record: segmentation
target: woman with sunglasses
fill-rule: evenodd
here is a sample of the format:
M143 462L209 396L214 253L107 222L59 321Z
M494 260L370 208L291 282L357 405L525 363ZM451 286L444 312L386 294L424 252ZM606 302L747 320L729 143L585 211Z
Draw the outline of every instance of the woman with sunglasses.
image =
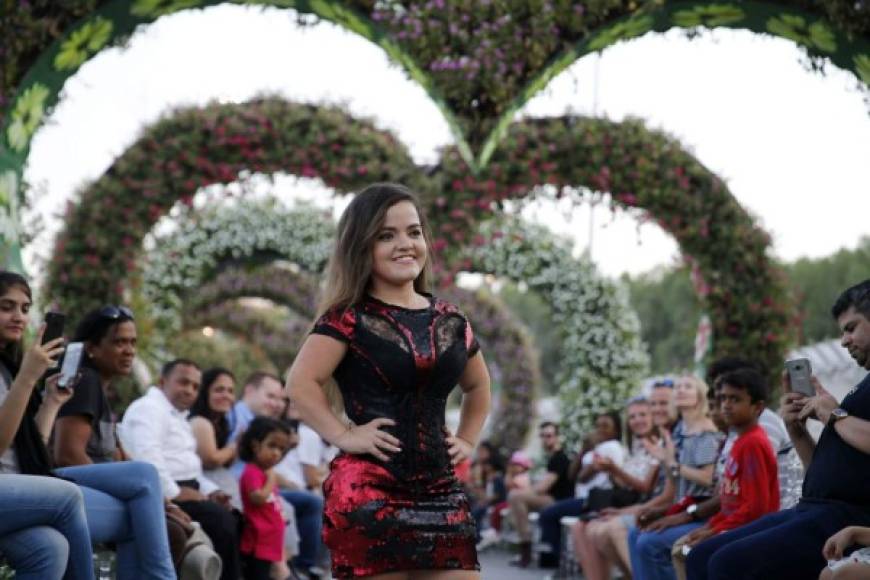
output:
M132 312L124 306L105 306L86 313L75 330L74 341L84 343L85 354L79 377L73 385L71 397L58 412L54 436L55 461L60 467L54 472L78 484L83 491L91 538L95 542L114 542L118 544L118 579L155 579L175 578L175 571L169 547L163 497L156 469L148 463L119 461L124 458L116 439L114 417L107 394L113 381L131 373L136 350L136 329Z

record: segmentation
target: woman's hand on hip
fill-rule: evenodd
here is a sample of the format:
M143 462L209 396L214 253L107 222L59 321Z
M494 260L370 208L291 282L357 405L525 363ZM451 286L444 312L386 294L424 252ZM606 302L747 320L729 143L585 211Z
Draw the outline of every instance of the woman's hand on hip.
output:
M400 440L380 428L395 425L395 421L385 418L377 418L365 424L348 428L335 442L336 446L343 451L350 454L370 454L383 461L389 461L390 457L386 452L396 453L401 451Z
M474 446L468 441L458 436L450 435L447 437L448 449L448 453L451 458L451 462L454 466L471 457L473 452Z

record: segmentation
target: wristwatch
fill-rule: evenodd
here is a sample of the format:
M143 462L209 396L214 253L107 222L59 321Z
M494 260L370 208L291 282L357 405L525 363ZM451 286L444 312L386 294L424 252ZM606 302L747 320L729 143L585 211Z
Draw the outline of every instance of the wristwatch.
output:
M669 466L669 472L670 476L674 479L678 479L680 475L680 465L679 463L675 463Z
M839 407L832 410L828 420L827 425L833 427L835 423L849 416L849 412L844 409Z
M697 510L698 512L698 504L691 504L685 510L688 515L693 522L698 521Z

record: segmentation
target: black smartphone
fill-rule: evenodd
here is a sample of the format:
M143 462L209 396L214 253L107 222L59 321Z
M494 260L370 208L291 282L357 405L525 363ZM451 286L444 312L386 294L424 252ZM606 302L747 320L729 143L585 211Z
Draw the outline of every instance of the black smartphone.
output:
M45 314L44 321L46 326L43 334L42 343L43 344L47 343L64 335L63 334L65 323L65 314L58 312L48 312Z

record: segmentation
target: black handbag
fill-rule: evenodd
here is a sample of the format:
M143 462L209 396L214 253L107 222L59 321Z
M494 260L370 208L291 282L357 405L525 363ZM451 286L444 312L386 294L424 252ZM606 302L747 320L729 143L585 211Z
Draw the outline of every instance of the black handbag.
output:
M591 489L584 507L584 511L600 511L607 507L620 508L635 504L641 499L641 494L635 490L622 487L607 488L609 489L595 488Z

